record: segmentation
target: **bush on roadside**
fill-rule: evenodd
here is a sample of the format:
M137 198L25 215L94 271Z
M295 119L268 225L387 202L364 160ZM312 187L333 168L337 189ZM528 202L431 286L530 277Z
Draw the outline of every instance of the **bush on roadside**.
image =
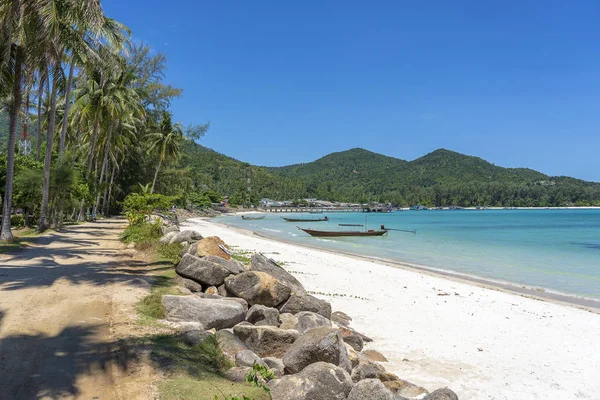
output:
M126 216L129 221L130 225L140 225L145 223L154 210L163 211L167 211L174 205L178 197L166 196L159 194L147 194L131 193L123 200L123 207Z
M161 258L167 261L171 262L175 265L178 264L181 258L179 254L183 247L180 243L173 243L171 244L161 243L158 248L158 253Z
M161 222L157 220L155 223L148 223L144 222L137 224L131 224L126 227L120 238L126 243L135 243L137 247L143 249L151 246L162 236L161 226Z
M22 214L18 214L16 215L12 215L10 219L12 228L21 228L25 226L25 220L23 215Z

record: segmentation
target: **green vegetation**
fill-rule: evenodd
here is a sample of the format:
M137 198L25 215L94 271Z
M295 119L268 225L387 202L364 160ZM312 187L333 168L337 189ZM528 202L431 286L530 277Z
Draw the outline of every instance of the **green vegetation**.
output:
M8 254L13 253L22 249L26 246L27 242L39 235L37 233L34 229L28 228L22 228L14 231L14 236L12 240L4 242L0 242L0 254Z

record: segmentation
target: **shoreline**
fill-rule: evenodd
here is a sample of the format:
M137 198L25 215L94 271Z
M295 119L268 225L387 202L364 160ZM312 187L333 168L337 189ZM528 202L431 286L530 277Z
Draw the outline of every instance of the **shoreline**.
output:
M335 250L317 245L310 245L303 243L298 243L282 238L276 238L248 229L230 225L211 219L210 222L228 229L232 229L244 235L255 236L268 240L325 252L336 255L343 255L354 258L378 263L395 268L424 273L443 278L477 286L483 288L494 290L541 301L546 301L588 311L600 315L600 300L592 298L554 291L550 289L541 287L533 287L513 282L497 280L427 266L408 262L383 258L341 250Z

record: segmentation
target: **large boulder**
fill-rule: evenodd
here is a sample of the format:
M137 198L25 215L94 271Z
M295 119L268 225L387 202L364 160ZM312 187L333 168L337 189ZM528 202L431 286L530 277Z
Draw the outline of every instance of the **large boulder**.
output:
M313 312L307 311L303 311L296 314L297 322L295 329L299 331L300 333L304 333L313 328L324 326L331 327L331 321L323 316L319 314Z
M235 355L235 362L236 366L241 367L253 367L254 364L261 365L267 367L267 364L259 357L255 353L250 350L242 350Z
M210 336L212 336L212 333L203 330L195 329L184 331L181 335L185 343L191 346L194 346L200 344Z
M312 329L305 333L293 344L292 344L283 357L286 373L294 374L301 371L310 364L321 361L333 364L342 368L348 372L351 372L351 365L345 345L338 330L327 326L323 326Z
M342 335L343 340L354 348L358 352L362 351L364 346L364 342L362 336L357 332L351 329L342 326L338 329Z
M352 368L351 374L351 378L353 382L357 382L361 381L365 379L374 379L378 377L378 369L376 365L372 362L361 359L359 359L359 364Z
M200 258L187 254L186 253L176 268L176 272L181 276L209 286L217 286L223 284L225 278L233 273L232 270L237 270L236 260L228 261L216 256L209 256Z
M276 376L276 377L280 377L284 375L284 369L285 367L282 360L278 358L272 357L266 357L264 358L263 359L264 363L273 371Z
M253 368L249 367L233 367L223 373L224 376L231 381L241 383L246 382L246 377L249 372L253 370Z
M296 330L286 330L271 326L255 326L248 323L244 323L234 326L233 331L235 335L260 357L268 357L266 356L281 358L297 339L300 335Z
M272 260L261 254L254 254L251 259L251 263L250 270L268 273L292 289L292 293L301 294L306 294L306 291L301 283L292 275Z
M451 390L448 388L441 388L443 389L438 389L423 398L423 400L458 400L458 396Z
M248 346L229 330L218 330L215 335L218 345L221 350L230 360L234 361L236 354L244 350L249 350Z
M197 293L202 292L202 285L190 279L185 278L181 276L177 276L174 280L175 284L179 286L187 289L194 293L199 292Z
M169 244L187 242L191 242L202 239L202 237L200 233L192 230L185 230L175 234L169 241Z
M166 233L160 238L159 242L162 243L169 243L172 238L178 233L174 231L171 231Z
M228 247L219 237L213 236L209 236L211 237L206 237L199 241L195 244L196 252L199 257L210 256L217 256L222 258L226 260L230 260L231 256L219 246L222 246L228 249Z
M219 329L229 328L244 320L244 309L239 303L227 300L215 299L206 299L195 296L186 296L164 295L162 298L162 304L164 308L167 319L174 321L191 321L201 323L207 330L212 328Z
M279 327L282 329L296 329L297 324L298 320L295 315L294 315L290 313L280 313L279 316L279 320L280 322Z
M246 315L246 320L252 324L259 326L260 325L268 325L278 327L279 325L279 311L275 308L263 306L264 305L254 304L248 311Z
M392 391L395 395L400 396L407 398L415 398L420 397L429 393L425 388L416 385L404 380L398 378L393 380L386 380L384 381L382 377L379 377L385 387ZM445 400L445 398L441 398Z
M270 307L275 307L286 301L290 297L291 290L288 286L280 282L271 275L263 272L258 272L250 271L241 273L237 275L229 276L225 281L225 285L228 291L232 293L236 296L245 299L250 305L261 304Z
M227 260L223 258L216 256L212 255L208 255L201 258L202 260L209 261L218 265L228 270L233 274L237 274L242 272L246 272L246 269L241 262L233 259Z
M396 398L393 393L384 386L380 380L376 379L366 379L359 382L353 387L346 400L395 400Z
M373 349L369 349L361 352L360 355L372 361L381 362L388 362L388 359L384 356L378 351Z
M297 374L284 376L282 378L273 380L268 385L271 390L272 399L283 400L345 400L352 389L352 382L347 372L341 368L325 362L319 362L309 365Z
M293 294L289 298L280 308L280 313L289 313L296 314L302 311L309 311L317 313L329 319L331 316L331 305L328 301L321 300L311 295L303 295Z
M331 321L335 322L338 326L343 326L348 327L350 323L352 320L352 318L348 316L348 315L340 311L336 311L331 313Z

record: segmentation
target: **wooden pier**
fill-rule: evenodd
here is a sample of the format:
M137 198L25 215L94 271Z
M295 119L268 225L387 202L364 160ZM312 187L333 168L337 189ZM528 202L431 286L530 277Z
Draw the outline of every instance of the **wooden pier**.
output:
M265 207L264 210L267 212L278 213L318 213L341 212L387 212L387 207L381 206L362 206L330 207L304 207L282 206L273 206L269 207Z

